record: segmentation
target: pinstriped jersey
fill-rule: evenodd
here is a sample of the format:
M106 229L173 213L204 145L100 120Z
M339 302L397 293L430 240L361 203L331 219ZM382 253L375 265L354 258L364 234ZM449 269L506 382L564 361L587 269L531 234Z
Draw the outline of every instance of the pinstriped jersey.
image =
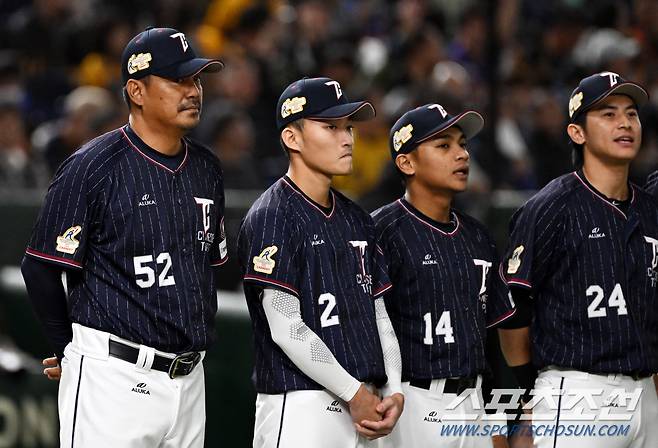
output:
M451 211L452 227L448 229L420 212L403 198L375 211L373 215L376 224L378 239L385 253L393 288L385 295L386 307L398 338L402 358L402 381L425 379L474 376L486 369L485 349L486 327L496 325L514 313L507 289L497 274L498 257L495 246L484 227L475 220L457 211Z
M168 352L180 352L206 349L214 337L214 318L216 310L216 292L212 266L222 264L226 259L226 244L223 227L224 199L221 169L218 159L207 149L187 139L183 139L185 155L177 169L171 170L149 156L149 149L127 125L96 138L85 145L62 164L49 188L26 251L26 255L76 271L69 276L68 291L69 310L72 321Z
M374 299L391 287L384 268L381 252L377 250L373 222L368 214L338 192L330 189L331 209L324 210L310 199L288 178L284 177L271 186L253 205L242 223L238 240L239 261L244 275L244 290L251 317L256 345L254 374L257 391L263 393L280 393L291 390L322 389L319 385L302 373L273 341L261 302L262 288L276 288L297 296L301 304L301 313L304 323L321 338L340 364L357 380L380 384L386 383L382 351L375 321ZM323 355L318 351L313 357L321 363Z
M533 298L534 316L531 329L534 361L539 367L553 365L597 373L647 374L658 371L658 304L657 289L658 271L658 207L642 189L630 184L630 203L626 213L589 185L581 172L574 172L555 179L519 209L512 218L510 226L510 244L500 268L510 286L530 289Z
M658 197L658 171L656 171L652 173L647 177L647 181L644 187L646 191L648 191L654 198Z

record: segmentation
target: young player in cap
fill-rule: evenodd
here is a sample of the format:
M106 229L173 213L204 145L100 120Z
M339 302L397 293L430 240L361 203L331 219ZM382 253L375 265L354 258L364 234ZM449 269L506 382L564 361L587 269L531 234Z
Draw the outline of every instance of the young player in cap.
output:
M289 85L281 95L277 108L277 124L281 134L281 142L289 157L289 171L263 194L252 206L241 226L238 242L239 260L244 273L244 289L252 321L255 341L255 384L257 393L254 447L290 448L306 446L317 448L362 446L390 432L402 411L403 397L399 392L399 350L381 295L391 287L376 242L373 222L368 214L330 186L333 176L350 174L353 143L353 122L370 118L376 113L369 102L349 102L337 81L326 78L304 78ZM381 400L378 390L388 384L389 389Z
M28 293L57 357L45 360L49 377L61 378L59 393L60 444L64 447L203 447L205 425L205 401L202 359L214 336L216 293L213 268L227 260L223 227L224 197L221 166L212 151L184 137L199 121L202 102L201 71L218 71L222 66L221 61L198 58L182 33L170 28L150 28L134 37L125 47L122 58L124 94L130 110L129 124L89 141L62 164L50 186L27 249L22 268ZM62 269L67 273L68 297L61 282Z
M467 141L482 129L484 121L478 112L468 111L452 116L440 104L428 104L407 112L395 123L390 132L390 151L397 170L403 177L406 189L404 197L373 212L379 240L386 256L393 287L385 296L386 306L398 338L402 357L402 389L406 398L405 411L389 439L393 447L491 447L492 437L456 436L442 437L442 426L472 423L487 423L451 419L448 414L483 414L482 408L475 410L467 398L455 409L447 409L458 395L470 389L479 391L486 366L485 351L486 328L498 324L515 313L497 271L498 257L493 241L481 223L451 207L454 196L467 188L469 165Z
M651 375L658 371L658 256L658 209L648 194L628 181L629 166L641 146L641 125L637 110L649 97L644 89L614 73L604 71L583 79L571 95L567 131L573 145L577 171L556 178L517 211L510 224L510 243L501 268L523 319L502 332L501 343L508 362L516 372L521 387L534 390L533 426L544 428L535 433L534 442L537 447L653 448L658 438L658 401ZM584 430L594 433L583 438ZM610 427L619 432L611 436ZM534 381L537 368L540 376Z

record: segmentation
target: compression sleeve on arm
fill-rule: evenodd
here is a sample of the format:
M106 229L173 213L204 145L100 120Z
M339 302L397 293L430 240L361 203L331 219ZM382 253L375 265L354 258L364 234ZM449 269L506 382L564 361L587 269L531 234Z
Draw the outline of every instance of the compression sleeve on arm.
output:
M385 387L387 396L396 393L402 393L401 384L401 377L402 363L399 345L393 326L387 312L383 298L379 297L375 301L376 322L382 348L386 372L388 381Z
M362 383L350 375L339 363L326 345L302 320L299 299L293 295L276 289L268 288L263 290L262 302L273 340L284 352L293 363L307 376L345 401L351 401Z
M58 266L36 260L26 256L22 260L21 270L26 286L29 299L46 335L50 342L56 356L60 361L64 356L64 348L72 339L72 332L71 323L68 313L66 293L61 279L62 269Z

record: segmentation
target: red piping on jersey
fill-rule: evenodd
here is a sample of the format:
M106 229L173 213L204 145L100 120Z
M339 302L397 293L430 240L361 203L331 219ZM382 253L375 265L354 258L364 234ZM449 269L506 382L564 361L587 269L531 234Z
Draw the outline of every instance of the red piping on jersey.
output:
M175 173L181 170L186 163L188 158L188 149L187 142L183 139L183 143L185 147L185 155L183 160L180 165L175 169L177 170L172 170L166 166L162 164L150 157L139 149L130 139L123 128L121 128L121 131L128 142L136 151L150 162L163 169L172 173Z
M248 274L243 277L244 280L255 280L260 282L272 284L286 289L292 292L297 296L299 296L299 292L293 287L285 283L275 280L267 278L252 274Z
M334 194L331 188L329 191L331 195L332 203L332 209L330 214L326 215L324 211L302 194L295 188L287 182L286 178L281 178L281 180L297 194L303 198L307 202L312 206L322 213L325 218L327 219L331 218L336 208L336 203Z
M492 323L486 325L486 328L490 328L498 324L507 319L515 314L516 310L516 308L514 308L509 311L493 321Z
M405 206L401 199L398 199L397 202L413 217L422 223L435 230L445 235L449 236L453 236L459 230L460 226L460 222L457 214L454 214L457 222L455 229L451 232L446 232L436 227L415 215L414 213Z
M508 284L513 284L523 286L527 288L531 288L532 287L530 283L526 281L519 279L510 279L505 281Z
M224 257L226 258L217 261L211 262L211 266L220 266L224 264L228 259L228 256Z
M611 207L615 210L623 215L627 219L626 214L617 207L601 197L600 194L590 188L588 184L581 179L577 172L572 172L578 179L593 195L606 204ZM632 185L630 185L631 197L631 203L633 203L635 198L634 189Z
M372 297L377 297L381 295L393 287L392 283L389 283L374 291L372 295L374 296Z
M26 254L39 258L63 264L77 268L82 269L82 264L65 258L61 257L54 256L33 250L34 249L26 248Z

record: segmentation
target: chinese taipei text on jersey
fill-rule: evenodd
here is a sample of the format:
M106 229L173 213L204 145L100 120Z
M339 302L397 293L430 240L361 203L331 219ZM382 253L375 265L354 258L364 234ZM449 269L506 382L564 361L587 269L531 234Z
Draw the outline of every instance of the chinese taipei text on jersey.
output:
M27 255L77 271L70 275L68 284L70 316L73 322L168 352L177 353L207 349L214 336L214 318L216 310L216 291L212 267L226 261L226 244L223 227L224 199L221 168L218 160L211 151L188 139L184 139L184 156L178 168L171 169L157 161L153 151L126 125L90 141L63 163L50 187L27 250Z
M288 178L284 177L267 190L253 205L243 222L238 241L240 263L244 273L244 287L256 341L255 366L256 389L259 393L276 394L293 390L324 389L301 372L272 340L260 298L263 288L276 288L297 296L301 304L301 313L304 323L319 336L345 370L358 380L380 386L386 382L382 351L375 321L374 299L390 288L381 253L376 246L374 227L370 216L338 192L330 190L331 208L324 209L309 198ZM319 350L312 355L319 360L328 355Z
M456 211L451 211L451 224L439 223L422 214L403 198L379 209L373 213L380 243L386 256L393 287L385 296L386 306L398 338L403 362L402 381L457 377L474 377L486 369L485 349L486 327L495 325L514 313L507 291L496 271L498 258L495 247L483 226L473 219Z
M593 373L619 373L636 376L646 376L658 371L658 208L647 193L630 184L630 203L625 211L600 194L589 184L581 172L574 172L555 179L517 211L512 219L510 245L501 268L510 287L530 288L533 292L534 319L532 325L533 361L539 368L551 365Z

